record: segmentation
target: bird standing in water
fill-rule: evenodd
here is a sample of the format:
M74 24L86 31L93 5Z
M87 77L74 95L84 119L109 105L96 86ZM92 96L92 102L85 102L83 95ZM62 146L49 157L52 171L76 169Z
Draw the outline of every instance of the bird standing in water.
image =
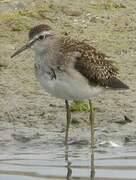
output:
M92 104L91 99L101 93L105 90L110 89L128 89L128 86L121 81L117 78L118 70L111 61L107 60L107 58L104 54L99 52L93 47L83 41L76 40L69 37L61 37L57 36L50 26L42 24L34 27L29 31L29 41L23 47L18 50L11 56L12 58L20 53L25 50L29 48L33 49L35 53L35 74L37 78L46 91L54 96L65 100L66 109L67 113L67 122L65 138L65 144L68 145L68 136L71 116L70 111L69 104L69 100L89 100L90 112L91 138L92 160L94 157L94 116Z

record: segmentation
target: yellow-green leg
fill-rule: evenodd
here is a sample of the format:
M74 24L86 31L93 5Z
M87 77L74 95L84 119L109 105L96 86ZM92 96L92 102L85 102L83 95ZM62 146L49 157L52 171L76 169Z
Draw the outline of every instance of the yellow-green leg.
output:
M70 109L68 100L65 100L66 110L67 123L66 128L65 141L65 145L68 145L68 139L69 131L71 116Z
M91 100L89 100L90 114L89 118L91 127L91 180L94 180L95 173L94 158L94 148L95 144L94 135L95 134L94 127L94 117L93 106Z

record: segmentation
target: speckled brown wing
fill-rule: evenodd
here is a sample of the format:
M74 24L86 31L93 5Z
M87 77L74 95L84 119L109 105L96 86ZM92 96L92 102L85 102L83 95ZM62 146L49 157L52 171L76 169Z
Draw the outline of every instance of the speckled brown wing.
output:
M62 47L61 47L64 54L66 54L70 52L79 52L81 56L77 56L74 66L80 73L86 77L91 84L98 85L111 88L118 89L123 88L128 89L128 86L126 85L122 82L116 77L118 73L118 69L113 65L113 62L108 60L106 55L97 51L96 50L95 48L82 41L82 42L75 40L68 38L70 37L64 37L66 38L62 38Z

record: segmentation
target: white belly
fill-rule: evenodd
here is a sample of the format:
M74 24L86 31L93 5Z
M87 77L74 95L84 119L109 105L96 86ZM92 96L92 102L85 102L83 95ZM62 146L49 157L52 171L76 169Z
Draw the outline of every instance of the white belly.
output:
M74 75L72 76L66 73L60 72L55 72L56 74L56 79L51 79L51 77L46 73L41 73L40 72L36 73L36 75L37 78L40 82L47 92L58 98L60 98L70 100L77 100L92 99L92 97L96 96L104 89L98 86L94 87L89 85L87 80L80 75L81 74L77 72L71 73Z

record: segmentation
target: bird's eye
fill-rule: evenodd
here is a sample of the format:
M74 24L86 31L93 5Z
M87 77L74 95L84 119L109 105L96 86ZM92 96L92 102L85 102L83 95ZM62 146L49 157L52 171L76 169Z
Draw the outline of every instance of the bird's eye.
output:
M45 38L44 35L40 35L39 38L41 40Z

